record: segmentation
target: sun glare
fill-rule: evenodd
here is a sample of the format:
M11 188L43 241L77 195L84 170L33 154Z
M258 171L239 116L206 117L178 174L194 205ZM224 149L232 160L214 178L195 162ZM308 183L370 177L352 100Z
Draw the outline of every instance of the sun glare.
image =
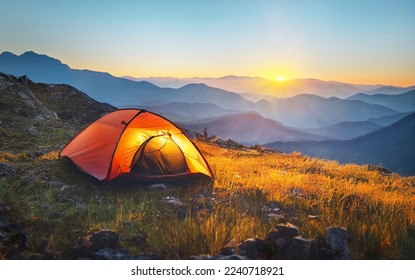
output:
M285 77L280 76L275 79L279 82L281 82L285 80Z

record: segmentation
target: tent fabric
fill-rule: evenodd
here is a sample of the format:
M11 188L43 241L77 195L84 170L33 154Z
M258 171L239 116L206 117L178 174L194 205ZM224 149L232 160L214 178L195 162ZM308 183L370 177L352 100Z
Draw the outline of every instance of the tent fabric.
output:
M78 168L102 181L110 181L123 174L133 174L137 176L158 177L199 173L206 175L212 178L213 174L207 162L197 148L178 127L166 119L156 114L144 110L132 109L122 109L110 113L100 118L83 130L66 145L60 153L60 156L69 158Z

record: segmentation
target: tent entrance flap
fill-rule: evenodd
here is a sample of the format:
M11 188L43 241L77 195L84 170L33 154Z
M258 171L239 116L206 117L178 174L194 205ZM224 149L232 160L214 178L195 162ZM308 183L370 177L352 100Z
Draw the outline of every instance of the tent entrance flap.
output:
M143 145L137 153L133 161L133 166L130 172L137 175L167 175L189 173L184 155L178 145L173 141L169 135L162 135L160 136L153 137Z

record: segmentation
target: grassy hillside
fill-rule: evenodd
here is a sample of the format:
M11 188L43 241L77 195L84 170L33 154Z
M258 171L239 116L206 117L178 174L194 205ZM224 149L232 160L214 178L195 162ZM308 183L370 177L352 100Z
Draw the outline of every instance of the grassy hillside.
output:
M296 154L263 153L253 150L239 150L227 149L207 143L197 142L198 146L209 161L217 177L212 187L206 182L178 182L165 190L157 190L142 186L125 186L115 183L106 187L85 176L62 159L58 159L56 150L34 157L24 153L1 153L0 161L20 170L20 174L0 178L0 202L10 206L18 221L27 226L29 242L25 257L44 257L50 255L66 258L64 252L74 244L76 240L97 229L110 229L119 232L122 244L134 253L151 252L162 258L187 258L191 255L208 253L215 254L229 241L241 241L251 237L263 238L272 226L280 222L288 221L298 226L304 236L313 237L329 226L342 226L349 230L351 255L353 259L415 259L415 241L410 230L415 223L415 178L383 173L381 168L353 165L340 165L336 162L320 160ZM15 244L11 243L0 250L4 257Z

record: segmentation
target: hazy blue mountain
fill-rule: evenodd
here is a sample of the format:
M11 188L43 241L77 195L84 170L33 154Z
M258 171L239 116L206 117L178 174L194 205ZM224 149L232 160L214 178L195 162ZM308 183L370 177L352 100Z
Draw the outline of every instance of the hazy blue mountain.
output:
M204 84L189 84L178 89L171 89L176 96L171 97L172 101L194 103L206 103L215 104L223 108L237 110L250 109L253 105L253 103L245 99L239 95L235 93L227 91L222 89L210 87Z
M356 100L346 100L333 97L331 98L325 98L314 95L298 95L293 97L285 99L276 99L272 102L263 100L257 102L254 109L265 117L277 120L290 127L307 128L317 128L334 124L345 121L365 121L370 118L380 117L394 114L398 112L384 106L370 104Z
M413 86L405 87L387 86L376 87L376 88L366 91L362 91L365 93L370 95L377 94L389 94L393 95L397 94L401 94L415 89L415 85Z
M300 94L313 94L325 97L330 97L334 96L343 98L355 94L355 93L369 91L382 86L380 85L366 85L350 84L333 81L324 81L316 79L298 79L286 80L282 82L256 77L244 77L231 75L218 78L198 78L200 77L188 78L158 77L135 78L126 76L126 78L137 81L147 81L152 83L161 87L167 87L178 88L190 83L203 83L209 86L221 88L230 91L242 94L254 94L265 95L282 98L290 97Z
M280 149L285 152L299 151L304 154L317 157L335 160L344 163L373 164L379 165L404 175L415 175L415 166L414 162L415 156L415 113L412 113L394 124L371 133L348 141L327 141L317 142L305 141L301 142L275 143L268 144L267 146Z
M180 125L189 130L196 131L202 131L206 127L208 130L209 134L214 134L224 139L231 139L241 143L250 145L255 144L261 144L268 143L272 141L286 141L309 140L320 140L327 139L326 137L318 136L296 130L296 129L287 127L280 123L263 117L257 113L251 112L249 113L231 115L220 117L210 121L188 124L190 123L183 123Z
M358 121L354 122L342 122L329 126L321 127L323 128L310 129L304 130L307 132L323 136L330 138L341 140L348 140L367 134L383 127L376 123L368 121Z
M361 93L348 97L347 100L358 100L363 101L367 103L383 105L393 109L400 112L407 112L415 110L415 89L407 92L395 95L389 94L378 94L370 95Z
M414 112L406 112L404 113L399 113L392 115L376 118L369 118L367 121L375 123L380 125L381 126L388 126L398 121L408 115Z
M85 70L80 70L72 69L58 60L44 55L40 55L33 52L26 52L19 56L13 54L9 52L5 52L0 55L0 72L11 74L17 76L27 75L31 79L36 82L59 84L63 83L71 85L86 93L93 98L101 102L106 102L116 106L133 104L150 105L164 104L175 101L178 102L196 102L215 103L225 108L238 109L245 106L249 107L252 103L244 99L238 94L200 84L188 85L178 89L162 88L156 86L148 82L137 82L126 79L115 77L107 73Z
M213 116L218 117L225 115L234 114L239 112L234 110L225 109L217 105L209 103L198 103L176 102L172 102L170 103L161 105L153 106L131 106L129 107L141 108L146 109L152 112L166 116L172 116L170 119L174 121L194 121L209 118Z
M85 70L78 70L72 69L58 60L44 55L40 55L33 52L27 52L19 56L4 51L0 56L0 71L18 76L27 74L33 81L59 84L63 83L72 85L100 102L106 102L116 106L151 106L167 104L172 102L203 103L215 104L226 110L241 111L255 111L267 118L279 121L288 126L304 128L316 128L335 124L344 121L364 121L370 118L376 118L394 114L398 112L382 106L369 104L361 101L345 100L337 98L325 98L313 95L300 95L289 98L275 98L271 97L267 100L261 100L254 102L246 100L239 94L218 88L210 87L204 84L188 84L179 88L161 88L145 81L137 82L126 79L115 77L107 73ZM183 110L172 110L166 114L170 116L175 115L178 119L187 120L190 116L183 115ZM236 81L247 80L243 77L229 76L222 78L227 81ZM302 84L318 84L322 81L309 79ZM210 117L216 117L214 109Z

